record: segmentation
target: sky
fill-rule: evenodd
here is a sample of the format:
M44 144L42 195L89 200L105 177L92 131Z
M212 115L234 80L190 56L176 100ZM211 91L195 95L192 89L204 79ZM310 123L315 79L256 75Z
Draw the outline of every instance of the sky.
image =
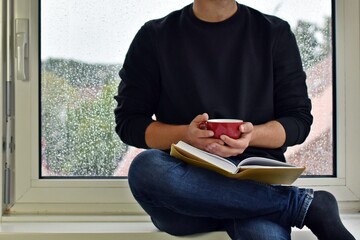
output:
M151 19L163 17L170 12L181 8L191 3L191 0L41 0L41 57L43 61L49 58L63 58L76 60L91 63L118 64L122 63L129 46L134 36L140 27L147 21ZM294 26L299 19L302 19L322 25L325 16L331 16L331 0L239 0L238 2L255 8L265 13L275 15L284 19Z

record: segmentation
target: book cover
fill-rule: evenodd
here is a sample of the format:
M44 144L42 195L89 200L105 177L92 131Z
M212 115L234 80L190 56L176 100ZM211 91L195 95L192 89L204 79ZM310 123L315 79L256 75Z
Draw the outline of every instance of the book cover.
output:
M246 180L252 180L270 184L278 184L291 185L302 173L305 169L305 167L299 167L289 164L271 159L259 157L251 157L243 160L237 165L226 159L199 149L192 146L184 142L181 141L176 144L172 144L170 154L171 155L184 161L190 164L209 169L215 171L228 177Z

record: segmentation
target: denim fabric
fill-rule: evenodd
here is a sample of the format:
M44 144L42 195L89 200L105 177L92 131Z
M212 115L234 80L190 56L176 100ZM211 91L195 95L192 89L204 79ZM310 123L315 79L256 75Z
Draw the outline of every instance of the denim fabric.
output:
M146 150L138 155L131 164L128 177L130 188L135 198L143 208L151 217L155 225L161 230L174 235L184 235L221 230L226 230L232 239L290 239L290 230L292 226L301 228L308 208L311 202L313 194L311 189L302 189L292 186L269 185L251 181L231 179L209 170L189 165L182 161L172 157L167 153L157 150Z
M251 218L253 219L239 220L234 220L228 224L226 229L231 239L238 240L291 240L291 227L285 227L275 222L261 218Z

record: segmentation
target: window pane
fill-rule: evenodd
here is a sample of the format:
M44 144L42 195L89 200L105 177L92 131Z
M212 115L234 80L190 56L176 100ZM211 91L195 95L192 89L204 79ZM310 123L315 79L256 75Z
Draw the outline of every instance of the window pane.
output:
M118 72L121 66L130 43L140 26L149 19L161 17L192 2L188 0L140 0L134 1L113 0L41 0L41 140L42 145L41 177L94 177L127 176L127 169L132 159L140 150L121 143L114 131L114 120L113 111L115 104L113 97L116 93L119 82ZM332 117L333 87L331 17L331 0L312 0L248 0L241 3L258 9L266 13L279 16L289 22L296 36L303 59L304 67L307 73L309 93L313 103L314 122L310 136L304 144L289 149L286 154L289 162L299 165L307 165L307 175L333 175L333 126Z

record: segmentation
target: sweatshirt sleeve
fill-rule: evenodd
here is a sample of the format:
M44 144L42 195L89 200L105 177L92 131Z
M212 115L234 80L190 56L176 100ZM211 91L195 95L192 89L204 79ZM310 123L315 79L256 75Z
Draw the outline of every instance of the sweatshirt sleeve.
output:
M138 32L131 43L121 70L119 74L121 79L118 89L118 94L114 97L117 102L117 106L114 111L115 115L116 128L115 129L120 138L125 143L140 148L148 148L145 141L145 131L149 124L153 121L152 116L154 115L157 104L157 99L159 95L159 70L155 54L155 45L152 40L149 30L146 23Z
M284 147L290 146L302 143L309 134L313 118L311 114L311 101L308 96L306 82L306 75L303 69L301 58L294 34L292 33L289 25L285 22L280 29L279 34L274 49L274 90L275 116L276 120L282 124L286 132L286 139Z

